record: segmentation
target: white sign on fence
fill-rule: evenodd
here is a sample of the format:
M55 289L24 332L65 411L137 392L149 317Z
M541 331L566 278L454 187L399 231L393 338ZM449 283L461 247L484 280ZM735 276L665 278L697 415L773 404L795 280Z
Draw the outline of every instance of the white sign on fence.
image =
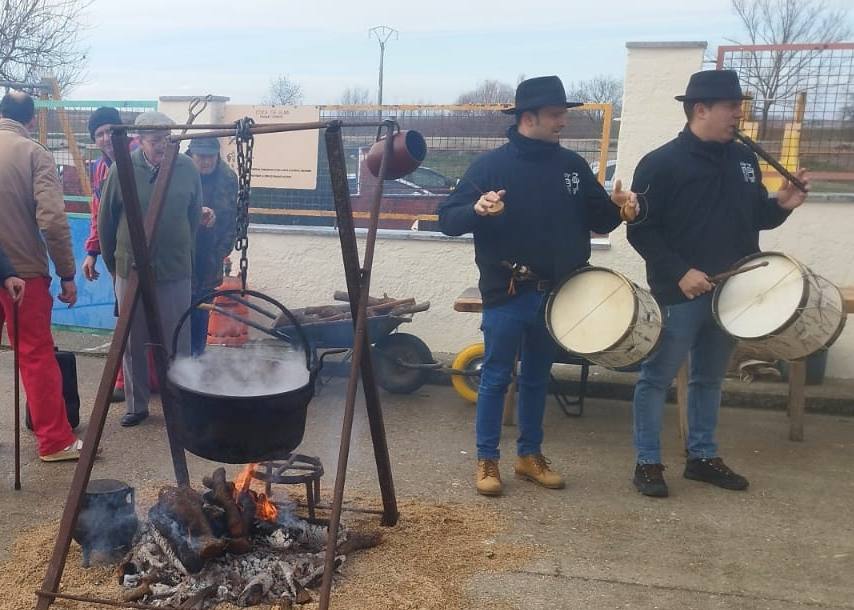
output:
M253 158L252 179L252 187L300 189L315 190L317 181L318 145L319 129L257 135L255 139ZM316 106L274 106L228 105L225 108L225 122L232 122L247 116L253 118L257 124L272 123L299 123L318 122L320 118L320 109ZM228 146L224 146L224 160L237 172L236 149L233 138L229 138Z

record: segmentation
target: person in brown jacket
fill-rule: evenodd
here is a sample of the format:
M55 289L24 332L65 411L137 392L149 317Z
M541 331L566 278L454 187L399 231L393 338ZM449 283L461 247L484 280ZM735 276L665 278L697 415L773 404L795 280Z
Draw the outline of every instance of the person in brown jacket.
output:
M54 345L50 327L52 304L48 258L49 253L61 282L59 300L71 306L76 302L75 267L69 226L54 158L49 151L29 138L28 128L34 118L34 101L22 91L5 94L0 103L0 216L3 220L0 236L0 248L4 251L16 273L25 283L25 296L19 304L18 329L13 325L13 299L6 291L0 291L0 325L7 320L11 337L19 333L20 363L21 377L28 399L31 417L41 460L49 462L79 459L82 444L74 435L67 419L60 370L54 354Z

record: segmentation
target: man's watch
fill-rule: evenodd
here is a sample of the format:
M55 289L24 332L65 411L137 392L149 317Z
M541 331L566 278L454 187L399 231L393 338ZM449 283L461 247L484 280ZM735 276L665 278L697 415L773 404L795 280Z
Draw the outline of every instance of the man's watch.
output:
M75 277L73 274L72 276L68 276L64 277L60 276L61 283L62 282L73 282Z

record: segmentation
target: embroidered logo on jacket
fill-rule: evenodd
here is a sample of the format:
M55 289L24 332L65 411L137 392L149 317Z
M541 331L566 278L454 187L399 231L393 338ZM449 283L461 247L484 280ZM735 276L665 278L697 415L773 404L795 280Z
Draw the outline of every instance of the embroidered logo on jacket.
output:
M752 164L747 162L740 162L740 166L746 183L756 183L756 175L755 170Z
M564 173L564 178L567 190L571 195L575 195L578 193L580 186L580 180L579 176L577 172L573 172L571 173Z

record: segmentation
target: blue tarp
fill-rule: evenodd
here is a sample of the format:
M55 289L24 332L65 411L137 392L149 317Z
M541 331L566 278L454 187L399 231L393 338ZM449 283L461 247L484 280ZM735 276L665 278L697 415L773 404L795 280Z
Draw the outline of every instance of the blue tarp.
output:
M68 214L77 271L75 278L78 292L77 304L71 308L55 299L52 314L53 325L93 329L112 330L115 325L114 309L115 297L111 277L101 259L98 259L97 268L101 275L95 282L89 282L84 278L80 269L86 255L84 244L89 232L90 214ZM51 275L54 279L51 283L51 292L55 296L59 293L60 285L51 262Z

